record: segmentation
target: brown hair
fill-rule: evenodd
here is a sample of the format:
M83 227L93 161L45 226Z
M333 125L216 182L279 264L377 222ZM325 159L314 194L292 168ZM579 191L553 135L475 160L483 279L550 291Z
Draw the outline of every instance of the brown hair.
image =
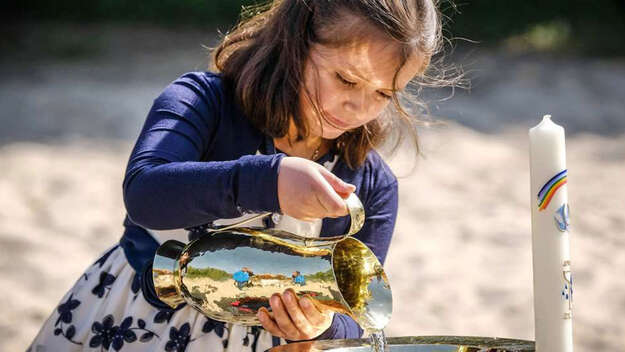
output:
M396 89L397 74L415 49L426 58L425 65L429 64L430 58L440 50L442 45L441 17L437 7L437 0L273 0L275 1L243 8L240 21L221 41L218 46L211 48L212 70L221 72L227 89L231 92L244 113L258 129L275 138L286 136L291 117L298 131L298 140L307 137L309 129L304 118L300 116L298 95L301 91L304 68L311 44L318 43L335 47L355 42L373 28L379 30L397 43L401 55L400 66L395 73L392 88ZM350 168L361 166L369 149L380 146L391 133L396 136L394 150L402 140L404 132L409 131L419 152L415 121L420 121L417 116L412 117L402 108L397 93L392 92L393 105L399 114L392 113L388 107L382 115L363 126L345 132L334 141L334 149L340 153ZM306 96L319 116L323 116L318 103L312 103L309 92L305 90ZM402 120L409 123L410 129L398 128L393 131L393 126ZM425 106L414 96L413 102L420 107ZM358 21L349 21L348 14ZM424 73L420 78L427 84Z

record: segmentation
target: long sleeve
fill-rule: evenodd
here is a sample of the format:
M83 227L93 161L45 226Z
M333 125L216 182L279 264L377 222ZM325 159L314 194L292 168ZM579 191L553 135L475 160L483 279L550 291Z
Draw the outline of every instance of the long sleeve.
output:
M390 183L375 192L367 203L365 209L367 215L363 227L355 237L356 237L368 246L374 253L380 262L384 264L394 229L398 210L398 184L395 178L391 177ZM350 317L346 315L336 313L331 325L326 331L316 338L316 340L329 339L360 338L363 333L363 329Z
M246 211L280 211L277 196L277 177L280 161L285 154L261 155L245 155L235 160L221 161L200 161L210 150L225 110L219 108L225 99L219 77L189 73L172 82L154 101L129 159L123 183L123 196L129 218L135 223L148 228L160 230L191 227L206 223L217 218L230 218L239 216ZM258 190L263 190L263 196L259 196Z
M331 326L324 332L313 340L345 339L361 338L364 331L352 318L348 316L343 314L335 313L333 319Z

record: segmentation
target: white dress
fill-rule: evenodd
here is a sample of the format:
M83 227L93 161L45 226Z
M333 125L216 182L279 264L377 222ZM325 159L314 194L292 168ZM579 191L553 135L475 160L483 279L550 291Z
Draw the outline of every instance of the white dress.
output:
M264 351L274 346L287 343L284 339L275 337L261 327L248 327L217 322L208 318L188 305L177 310L156 308L145 300L141 290L140 280L126 258L123 250L118 244L104 252L100 258L88 268L65 295L57 307L46 321L28 349L33 352L50 351L207 351L215 352ZM273 218L277 228L305 236L319 236L323 221L305 222L284 215ZM146 229L160 243L170 239L186 242L188 234L185 230L167 231L155 231ZM216 220L215 225L227 225L255 215L249 214L241 218ZM322 165L331 171L336 163L338 156ZM261 219L244 226L263 226Z

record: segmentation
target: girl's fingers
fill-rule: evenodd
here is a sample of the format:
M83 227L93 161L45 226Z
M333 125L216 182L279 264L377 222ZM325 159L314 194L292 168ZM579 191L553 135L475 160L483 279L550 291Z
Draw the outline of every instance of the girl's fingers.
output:
M265 308L263 307L259 309L258 317L264 329L271 333L272 335L284 338L286 338L286 334L280 329L270 314L270 312Z
M278 176L278 199L282 212L295 218L308 221L328 217L338 217L347 215L348 211L344 198L348 197L355 190L355 186L344 182L322 166L312 161L294 157L286 157L281 160Z
M273 311L273 316L265 307L259 308L258 317L264 329L276 336L289 340L295 340L310 339L318 336L320 332L325 330L331 325L332 319L332 315L327 315L317 309L312 299L308 297L304 297L298 300L296 295L292 289L288 289L283 295L275 294L270 298L270 304Z
M300 307L297 297L295 293L292 289L287 289L282 297L288 313L291 320L297 329L307 337L313 335L313 327Z
M353 185L345 182L339 178L331 172L324 167L320 167L319 170L322 175L326 180L332 187L332 188L344 198L354 191L356 187Z
M299 340L299 331L292 321L281 298L279 294L273 294L270 299L270 305L271 305L275 320L279 329L285 333L288 339L293 340Z
M324 322L324 318L323 314L317 309L311 299L306 296L299 299L299 303L300 307L306 318L311 324L315 325L319 325Z
M334 217L338 217L343 216L348 214L348 210L344 200L332 187L324 178L321 182L320 188L316 191L317 197L323 208L327 212L326 216Z

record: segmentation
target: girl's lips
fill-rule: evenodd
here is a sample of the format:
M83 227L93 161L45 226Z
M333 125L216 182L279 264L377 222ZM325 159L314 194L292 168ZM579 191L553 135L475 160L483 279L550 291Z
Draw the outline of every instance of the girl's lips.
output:
M338 128L346 130L350 128L346 123L330 114L328 112L324 112L324 114L327 120L333 125Z

